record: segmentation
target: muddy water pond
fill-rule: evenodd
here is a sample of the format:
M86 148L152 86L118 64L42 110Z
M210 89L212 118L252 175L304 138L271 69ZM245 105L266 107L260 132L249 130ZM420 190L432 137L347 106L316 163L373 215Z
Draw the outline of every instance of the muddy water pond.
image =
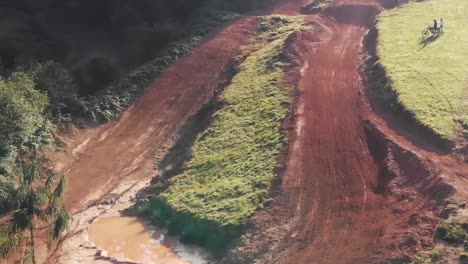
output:
M208 252L196 246L183 244L175 237L167 236L165 231L152 228L145 224L140 219L133 217L114 216L101 218L89 226L88 230L89 240L107 253L107 256L120 260L125 260L138 263L151 264L185 264L189 263L196 264L200 264L209 263L210 255Z

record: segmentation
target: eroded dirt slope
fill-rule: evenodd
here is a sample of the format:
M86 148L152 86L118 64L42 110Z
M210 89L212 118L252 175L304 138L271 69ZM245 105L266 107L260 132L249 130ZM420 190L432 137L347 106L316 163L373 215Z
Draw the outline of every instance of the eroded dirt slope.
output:
M230 26L182 59L175 65L166 70L153 84L141 98L123 114L119 121L106 127L103 131L84 142L76 161L67 167L60 169L68 175L68 187L66 193L66 204L68 208L76 210L81 208L93 199L97 199L114 187L123 179L134 178L146 178L153 173L153 154L165 146L184 123L187 118L195 113L212 98L220 84L226 81L230 70L230 62L237 53L240 45L249 38L250 33L256 28L256 18L245 18Z
M365 132L362 125L360 100L358 92L358 70L360 59L360 43L367 30L364 26L371 21L378 7L358 6L334 12L343 23L327 16L321 19L321 26L324 27L323 39L317 51L308 60L309 66L299 84L302 95L299 99L298 106L297 136L287 164L287 170L283 179L283 190L287 198L287 205L293 218L298 218L298 223L290 237L290 245L285 256L281 258L284 264L294 260L298 263L307 263L314 260L320 263L356 263L369 254L383 231L393 220L384 198L374 192L378 185L379 166L374 161L367 145ZM343 17L340 12L348 14Z
M367 147L365 134L361 125L358 94L356 90L358 75L356 71L359 61L359 44L365 30L359 26L337 24L325 19L325 25L330 25L328 39L310 59L309 66L300 82L300 88L303 93L298 106L303 108L299 118L300 131L295 143L301 146L296 149L288 162L289 166L284 178L284 190L290 194L289 207L293 215L303 219L302 223L295 231L294 240L309 242L306 248L292 246L289 254L291 259L297 259L299 264L318 259L323 263L345 263L348 256L364 256L373 246L381 231L391 219L391 214L386 212L384 200L373 192L377 185L378 174L379 170Z
M308 18L316 23L316 36L292 39L301 42L304 49L310 47L311 51L302 53L306 57L298 59L304 62L298 85L299 91L295 124L286 158L286 168L279 194L274 196L273 205L258 214L254 223L255 232L241 249L236 249L227 261L235 259L235 263L247 263L254 258L266 263L378 263L384 259L393 259L400 262L409 254L430 244L432 233L438 223L438 202L456 190L448 184L466 186L467 168L449 156L444 156L419 147L389 126L385 120L371 112L365 101L359 72L362 40L381 8L380 4L371 0L342 0L323 14ZM152 155L166 144L187 119L211 99L219 83L223 82L230 60L256 26L256 18L246 18L237 22L181 60L163 74L140 100L126 112L117 123L109 126L82 146L76 162L62 168L70 176L66 202L68 207L77 210L111 190L124 178L146 178L152 174ZM305 0L292 0L278 7L274 13L297 15ZM264 256L256 256L259 244L268 251ZM248 249L252 253L247 257L241 257Z
M306 56L300 77L295 124L286 158L286 169L282 176L282 184L273 196L272 206L256 215L250 232L244 236L240 245L225 259L225 263L236 261L246 263L255 260L261 263L363 263L405 263L415 252L431 245L434 232L440 220L440 209L444 199L458 191L464 196L468 167L452 157L415 145L390 123L396 120L387 121L371 111L366 100L364 83L360 76L363 38L372 26L375 17L389 1L374 1L344 0L336 2L322 14L310 18L318 27L314 38L297 37L296 41L315 50L309 56L306 51L299 55Z

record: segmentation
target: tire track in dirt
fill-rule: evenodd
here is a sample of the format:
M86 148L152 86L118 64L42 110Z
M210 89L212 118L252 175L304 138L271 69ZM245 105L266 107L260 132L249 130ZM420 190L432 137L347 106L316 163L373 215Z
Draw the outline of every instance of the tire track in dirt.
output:
M361 121L361 109L358 91L358 72L360 53L360 44L367 29L358 25L337 23L334 19L323 17L321 23L329 29L316 52L308 60L310 67L305 72L299 84L301 95L297 106L304 109L298 116L299 121L305 125L304 132L296 137L296 144L302 146L299 150L290 154L286 172L283 177L283 190L288 200L288 208L295 208L290 214L298 223L292 232L293 238L289 240L290 245L280 262L285 263L356 263L367 256L382 232L393 217L386 208L386 200L373 192L378 184L379 169L367 147L366 136ZM361 18L363 26L369 20L369 16L376 15L371 8L363 8L359 14L349 12L348 16L354 16L357 23Z
M185 123L188 118L196 113L212 99L218 87L230 79L232 73L231 64L243 44L247 42L256 30L259 20L255 17L244 17L222 30L213 33L211 38L162 73L146 91L130 108L125 111L117 122L95 129L80 131L73 137L64 136L59 138L66 146L65 150L52 154L57 170L67 175L68 185L65 196L65 205L80 219L75 219L73 233L80 234L86 227L86 221L94 211L87 210L88 206L95 204L115 190L119 192L121 186L151 178L154 174L154 156L172 144L178 131ZM63 253L67 263L71 260L78 262L83 258L89 260L94 248L90 246L89 250L83 249ZM87 243L81 235L67 244L66 249L74 248ZM280 6L288 6L289 1Z
M241 244L223 263L249 263L253 259L263 263L381 263L391 259L395 263L403 263L416 251L430 245L438 220L439 208L436 204L453 191L452 185L466 186L467 167L451 157L428 152L413 145L410 141L389 128L382 119L374 114L366 102L359 72L363 39L373 24L375 17L382 9L378 1L339 0L321 15L310 17L318 26L319 47L303 62L307 67L301 70L295 122L295 130L291 132L290 144L286 159L286 170L282 175L281 194L273 195L274 203L271 207L257 214L250 234L246 235ZM291 14L293 9L291 5L285 9ZM263 244L269 245L269 250L265 250Z
M278 251L266 263L361 263L383 247L382 238L391 234L395 223L399 222L388 199L377 190L380 184L380 165L369 149L364 120L376 121L366 108L359 93L359 73L361 43L378 9L374 1L340 1L338 5L354 4L348 9L332 9L329 14L332 18L322 14L314 20L323 28L319 47L305 62L310 66L304 69L299 85L300 91L296 132L291 142L286 171L283 176L282 191L278 199L278 211L287 210L287 216L279 222L288 226L288 232L279 242ZM217 87L224 79L225 67L256 27L256 18L244 18L229 27L182 59L159 77L145 95L126 111L117 123L109 126L87 143L87 148L75 163L63 169L68 172L70 186L66 194L67 207L77 210L106 193L125 179L147 179L153 172L152 155L172 138L186 120L211 99ZM274 13L297 15L305 0L291 0L280 6ZM441 160L435 153L433 158L435 166L441 161L447 168L454 164L449 158ZM427 197L409 205L416 212L425 206Z
M141 98L136 101L121 117L116 123L108 126L100 133L87 142L86 148L76 161L61 170L67 174L68 182L65 198L67 208L75 210L82 208L91 201L99 198L115 187L123 180L148 178L154 173L153 166L154 153L164 148L185 122L187 118L195 113L212 98L220 84L229 80L231 72L230 63L237 53L240 47L249 37L256 28L257 20L253 17L246 17L234 23L183 58L177 63L163 72Z

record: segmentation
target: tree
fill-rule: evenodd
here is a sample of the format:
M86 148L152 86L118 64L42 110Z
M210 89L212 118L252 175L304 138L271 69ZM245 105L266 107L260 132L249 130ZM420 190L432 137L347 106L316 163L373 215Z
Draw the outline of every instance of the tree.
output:
M78 101L78 87L74 82L71 74L62 64L52 61L45 62L36 64L31 67L33 68L29 70L37 85L36 88L48 95L50 104L49 108L52 116L52 120L56 123L58 123L70 121L70 114L74 113L77 114L81 110Z
M1 197L6 204L3 206L8 209L8 213L4 214L0 219L0 257L7 257L15 250L21 248L26 248L25 259L29 259L32 263L36 264L36 256L35 252L36 244L36 233L47 234L49 242L59 238L68 225L69 216L64 207L62 201L63 193L65 186L65 177L59 177L55 172L48 172L44 174L39 166L36 162L31 162L27 163L22 163L16 171L14 177L17 182L14 184L8 184L0 190ZM5 195L9 199L4 199Z
M36 85L31 75L24 72L15 72L7 79L0 78L0 175L8 173L13 165L19 150L24 146L28 144L33 145L42 143L46 137L47 126L48 124L45 114L48 104L48 97L35 89Z
M35 89L35 82L28 74L20 72L16 72L7 80L0 79L0 109L2 109L2 113L0 116L0 145L7 146L11 144L19 145L25 142L44 124L45 120L44 113L48 105L48 97Z

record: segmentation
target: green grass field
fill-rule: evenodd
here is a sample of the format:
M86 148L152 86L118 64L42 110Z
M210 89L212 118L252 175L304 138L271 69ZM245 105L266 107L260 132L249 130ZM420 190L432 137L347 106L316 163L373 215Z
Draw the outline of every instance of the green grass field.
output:
M391 86L397 94L397 100L406 110L410 111L421 124L428 127L444 139L453 141L464 126L467 133L468 118L468 1L450 0L429 0L422 2L415 2L404 5L397 9L385 12L380 16L377 26L379 32L378 45L378 55L388 77L391 81ZM445 19L445 33L438 38L430 36L422 40L422 31L431 24L435 17L439 21L441 17Z
M173 178L170 187L148 206L147 210L157 223L168 226L170 231L181 234L183 240L201 243L212 248L223 248L232 238L237 237L242 226L255 212L270 189L272 180L276 177L277 158L287 139L285 134L281 132L282 121L286 118L291 99L291 91L282 86L283 72L282 68L283 64L280 60L285 41L290 34L305 27L302 18L272 16L263 18L255 41L242 49L246 58L240 66L238 73L220 97L225 105L215 116L212 124L200 139L193 146L191 159L186 166L184 173Z

